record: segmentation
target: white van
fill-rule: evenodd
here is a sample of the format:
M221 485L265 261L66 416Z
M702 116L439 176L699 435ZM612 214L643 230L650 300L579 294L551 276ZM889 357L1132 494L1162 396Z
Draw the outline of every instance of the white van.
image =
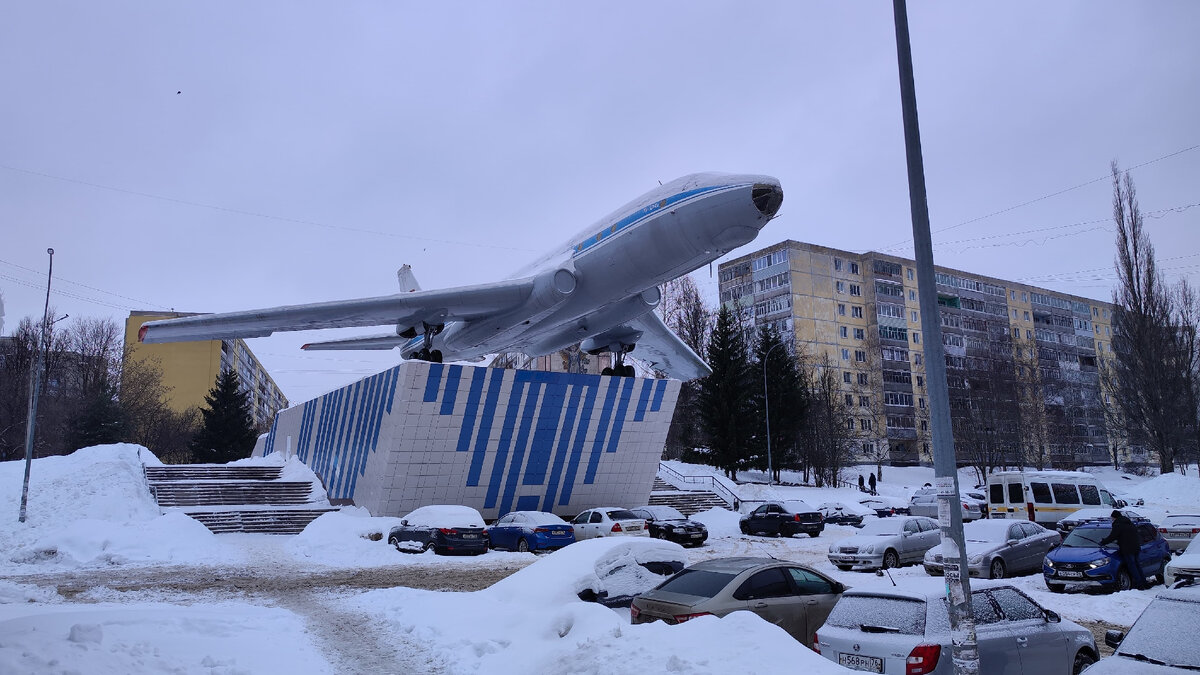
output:
M994 473L988 477L988 498L991 518L1023 519L1036 522L1053 529L1059 520L1082 508L1093 507L1115 508L1112 496L1093 476L1085 472L1065 471L1007 471Z

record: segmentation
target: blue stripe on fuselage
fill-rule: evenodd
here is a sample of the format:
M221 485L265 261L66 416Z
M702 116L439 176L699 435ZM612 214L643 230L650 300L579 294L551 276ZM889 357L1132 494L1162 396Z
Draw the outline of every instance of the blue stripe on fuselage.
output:
M622 218L615 223L605 228L572 247L572 257L577 256L591 247L596 245L635 224L648 218L662 209L677 205L694 197L712 192L741 187L749 184L711 186L690 190L675 194L645 206Z

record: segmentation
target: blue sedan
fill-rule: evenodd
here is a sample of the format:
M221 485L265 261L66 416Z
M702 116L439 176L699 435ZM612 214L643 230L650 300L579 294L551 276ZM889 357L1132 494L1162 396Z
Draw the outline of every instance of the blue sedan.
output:
M493 548L524 552L556 549L576 542L573 526L552 513L533 511L517 511L504 515L488 528L491 544Z
M1111 532L1111 522L1093 522L1081 523L1070 532L1059 547L1049 552L1043 561L1043 575L1048 589L1053 592L1062 592L1068 582L1106 590L1129 590L1132 586L1131 576L1123 566L1115 545L1103 547L1098 543ZM1147 580L1157 576L1159 582L1164 582L1166 565L1170 558L1169 546L1150 521L1134 520L1141 542L1138 561Z

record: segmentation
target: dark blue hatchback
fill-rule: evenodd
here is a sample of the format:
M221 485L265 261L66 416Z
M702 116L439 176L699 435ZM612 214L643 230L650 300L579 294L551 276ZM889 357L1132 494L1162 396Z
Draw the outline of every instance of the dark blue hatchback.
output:
M1043 576L1048 589L1054 592L1062 592L1068 583L1113 591L1131 589L1133 585L1129 571L1124 568L1114 543L1101 547L1099 542L1111 532L1111 521L1085 522L1072 530L1059 547L1049 552L1043 560ZM1134 520L1141 544L1138 561L1148 582L1155 576L1160 583L1164 581L1165 567L1170 558L1169 546L1149 520Z

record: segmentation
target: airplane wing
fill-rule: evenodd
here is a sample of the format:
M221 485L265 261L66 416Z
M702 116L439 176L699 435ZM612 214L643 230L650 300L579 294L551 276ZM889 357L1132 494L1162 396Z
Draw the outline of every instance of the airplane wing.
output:
M474 319L518 308L530 295L535 284L532 277L490 284L404 293L386 296L280 307L216 314L208 314L148 322L139 330L139 341L149 343L260 337L265 337L277 331L291 331L343 327L355 327L381 325L419 326L423 321L432 325L453 321Z
M640 338L636 338L636 346L632 354L652 367L666 373L671 377L686 381L707 376L713 373L704 360L700 357L669 328L665 324L655 312L649 312L621 326L617 326L604 334L613 333L613 337L618 337L623 332L628 338L640 333ZM597 338L600 343L606 342L601 338Z

